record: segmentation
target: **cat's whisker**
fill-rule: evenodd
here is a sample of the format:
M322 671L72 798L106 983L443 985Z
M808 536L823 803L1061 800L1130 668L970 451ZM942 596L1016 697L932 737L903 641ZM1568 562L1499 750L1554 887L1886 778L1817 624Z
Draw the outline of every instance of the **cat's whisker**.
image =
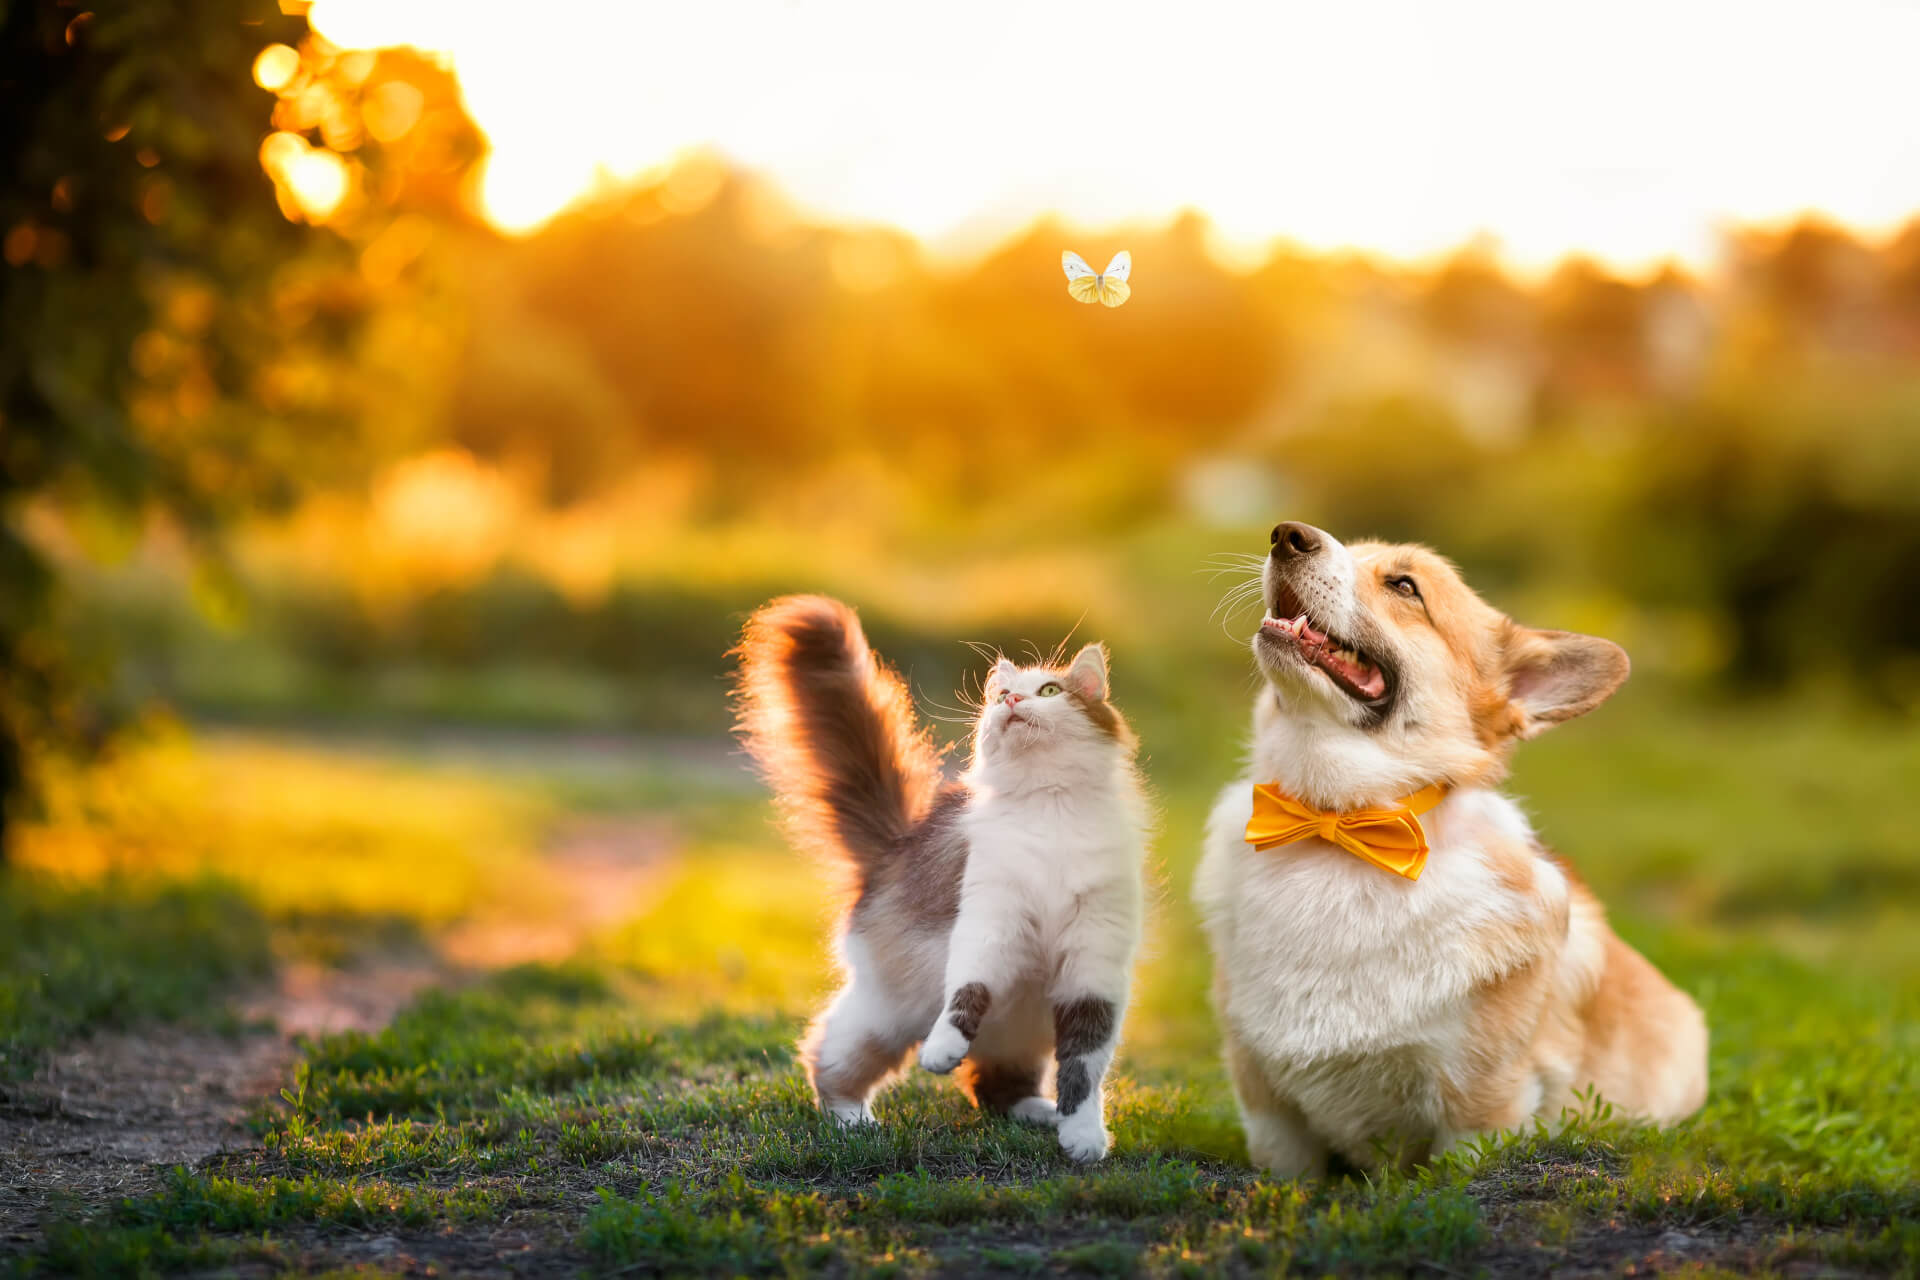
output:
M924 708L932 708L926 712L930 718L944 722L970 725L976 722L983 707L982 701L970 696L964 685L956 694L960 706L954 706L921 692L916 697Z
M1087 616L1084 609L1080 616L1059 643L1047 661L1046 665L1058 667L1066 665L1072 640Z
M999 647L983 641L971 640L961 640L961 644L972 651L991 667L996 664L1004 656Z

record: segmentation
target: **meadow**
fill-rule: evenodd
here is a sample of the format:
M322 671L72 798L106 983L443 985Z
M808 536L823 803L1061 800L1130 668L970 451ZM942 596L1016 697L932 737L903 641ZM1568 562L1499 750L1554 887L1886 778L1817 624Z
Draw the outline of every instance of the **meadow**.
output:
M1199 166L1273 181L1271 240L1243 245L1183 160L1162 216L1122 199L1097 229L1036 188L997 239L960 254L785 188L785 163L740 161L698 117L726 97L665 6L500 18L504 6L364 6L426 24L387 48L336 45L301 0L167 0L0 8L0 913L0 1274L1634 1274L1920 1273L1920 846L1906 808L1920 760L1920 218L1848 223L1828 169L1898 152L1904 127L1845 102L1847 147L1778 114L1783 76L1727 49L1768 24L1660 22L1607 54L1606 15L1533 103L1555 146L1529 158L1526 190L1625 226L1597 178L1680 198L1633 150L1610 97L1565 93L1576 70L1639 86L1664 48L1688 109L1649 117L1695 177L1692 109L1752 139L1778 210L1728 208L1685 257L1614 262L1569 223L1560 261L1521 271L1496 234L1518 213L1442 135L1513 149L1510 129L1431 130L1455 83L1505 84L1508 50L1484 77L1397 18L1346 50L1434 198L1379 201L1357 177L1404 178L1331 99L1287 123L1370 217L1296 243L1303 170L1183 146ZM1205 947L1187 898L1203 812L1239 759L1252 619L1221 603L1279 518L1442 548L1490 600L1528 623L1605 634L1633 654L1636 676L1611 704L1521 750L1513 787L1636 944L1705 1005L1714 1033L1710 1103L1670 1133L1631 1132L1606 1115L1492 1141L1413 1176L1276 1185L1249 1167L1216 1051ZM825 989L833 904L816 870L785 848L728 738L727 655L746 609L804 589L848 598L951 743L992 648L1104 639L1160 814L1150 932L1113 1086L1115 1154L1095 1169L1068 1166L1050 1137L979 1117L949 1084L910 1071L879 1103L883 1127L843 1134L814 1115L792 1045ZM592 163L592 190L498 181L516 150L569 167L598 127L663 148L642 168ZM625 61L609 107L581 57L660 58L702 86L632 126ZM1458 196L1489 233L1417 261L1391 258L1364 231L1379 210L1411 230ZM1140 266L1125 308L1076 306L1058 270L1067 244L1098 261L1125 247ZM872 57L863 104L934 94L981 143L980 97ZM1862 50L1904 47L1886 15L1823 24L1842 38L1822 65L1859 87ZM496 28L509 113L453 48ZM753 72L770 96L736 114L779 122L816 92ZM1037 107L1016 141L1116 133ZM493 206L513 189L556 216L536 227ZM1422 78L1378 57L1406 26ZM1126 102L1206 111L1207 96L1160 93ZM780 62L816 80L840 47ZM942 186L963 212L1000 184ZM1778 40L1804 62L1818 22ZM1211 34L1195 83L1221 83Z
M502 729L384 735L236 728L152 732L101 764L65 775L9 872L0 942L1 1118L18 1144L3 1173L20 1200L0 1223L4 1265L21 1274L277 1273L922 1274L1536 1273L1552 1270L1910 1274L1920 1267L1920 891L1904 816L1888 803L1920 770L1920 745L1904 725L1811 699L1739 708L1689 701L1654 682L1523 751L1513 788L1608 902L1618 928L1703 1002L1714 1030L1711 1101L1698 1118L1668 1133L1631 1132L1605 1119L1497 1140L1415 1176L1272 1184L1247 1166L1205 1005L1206 951L1185 896L1202 813L1238 749L1232 701L1139 706L1162 815L1152 933L1113 1086L1114 1155L1093 1170L1070 1165L1048 1135L978 1116L949 1084L912 1071L879 1102L882 1128L843 1134L815 1115L791 1046L828 977L822 946L832 906L814 869L782 845L757 786L719 739ZM262 995L295 971L374 983L413 974L387 1022L301 1036L286 1048L215 1151L130 1165L26 1142L35 1124L58 1126L69 1149L126 1117L51 1115L72 1102L43 1083L72 1045L141 1045L188 1092L208 1062L287 1042L261 1022Z

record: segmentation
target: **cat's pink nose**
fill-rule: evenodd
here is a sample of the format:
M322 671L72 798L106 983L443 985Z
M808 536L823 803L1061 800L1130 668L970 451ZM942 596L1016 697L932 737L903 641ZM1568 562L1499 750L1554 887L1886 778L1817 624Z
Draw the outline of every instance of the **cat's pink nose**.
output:
M1008 693L1006 696L1006 703L1011 706L1023 700L1022 695L1014 693Z

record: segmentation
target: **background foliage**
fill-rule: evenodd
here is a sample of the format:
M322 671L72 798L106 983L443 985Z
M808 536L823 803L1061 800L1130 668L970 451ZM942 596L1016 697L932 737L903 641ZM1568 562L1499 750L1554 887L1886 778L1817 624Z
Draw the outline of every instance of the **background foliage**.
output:
M1141 263L1138 304L1100 315L1065 304L1053 264L1069 229L1042 222L975 263L944 263L887 229L814 223L761 180L705 153L597 198L526 238L501 238L465 211L479 139L445 70L414 53L335 50L274 9L177 2L79 15L54 2L6 7L5 362L0 362L5 792L18 794L26 764L156 696L221 715L414 714L688 728L722 723L712 686L737 613L771 590L824 586L925 639L1058 636L1077 621L1175 653L1194 649L1196 628L1165 608L1207 552L1258 548L1258 531L1280 514L1443 547L1504 605L1622 633L1643 669L1701 689L1830 684L1896 712L1920 697L1920 605L1906 585L1920 557L1920 223L1877 245L1822 223L1730 232L1715 271L1624 280L1576 258L1543 279L1513 279L1487 243L1420 266L1275 247L1261 262L1223 261L1201 214L1106 234Z

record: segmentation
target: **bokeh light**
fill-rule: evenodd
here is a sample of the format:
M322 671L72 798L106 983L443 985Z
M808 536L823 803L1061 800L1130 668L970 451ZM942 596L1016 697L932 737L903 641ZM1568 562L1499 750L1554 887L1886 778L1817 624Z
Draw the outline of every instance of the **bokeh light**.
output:
M328 150L315 148L307 150L293 160L287 170L287 179L302 212L310 221L323 222L337 210L346 196L348 189L348 176L345 164L339 156Z
M269 135L261 144L260 156L263 169L275 180L283 211L289 216L317 223L324 223L341 207L351 189L347 162L338 154L323 147L312 147L300 134L281 130Z
M301 62L299 53L289 46L279 42L265 47L256 58L253 67L253 76L256 84L267 91L277 93L286 88L300 71Z

